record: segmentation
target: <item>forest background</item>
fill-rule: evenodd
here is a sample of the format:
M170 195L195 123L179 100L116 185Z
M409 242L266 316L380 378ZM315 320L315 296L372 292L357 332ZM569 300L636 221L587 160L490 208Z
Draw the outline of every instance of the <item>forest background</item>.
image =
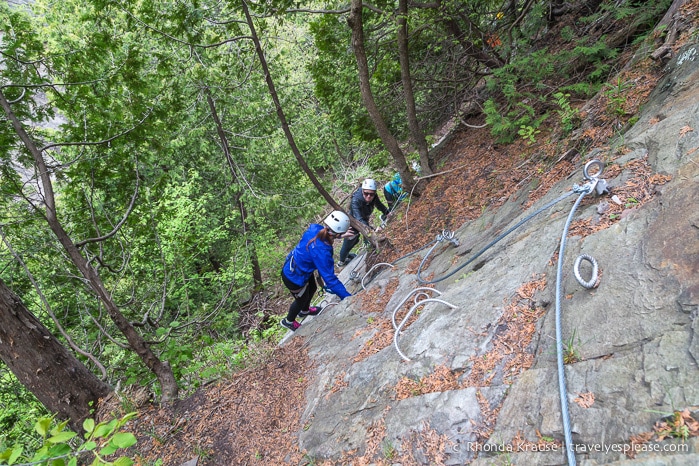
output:
M258 341L278 341L284 330L277 325L280 311L267 304L279 293L279 266L307 224L342 205L365 176L387 181L397 170L415 197L443 162L428 151L434 133L447 122L486 122L496 143L534 142L546 125L552 145L579 128L581 104L600 91L608 93L610 110L624 125L624 83L609 80L618 73L616 58L626 50L644 43L654 50L673 40L674 29L661 27L669 11L676 11L685 1L515 1L332 3L246 2L74 1L7 1L0 4L0 99L3 109L0 131L0 328L0 357L0 452L18 444L37 448L42 442L33 430L35 419L54 413L80 428L98 400L120 387L143 386L156 401L171 402L243 366ZM383 238L371 238L380 251Z

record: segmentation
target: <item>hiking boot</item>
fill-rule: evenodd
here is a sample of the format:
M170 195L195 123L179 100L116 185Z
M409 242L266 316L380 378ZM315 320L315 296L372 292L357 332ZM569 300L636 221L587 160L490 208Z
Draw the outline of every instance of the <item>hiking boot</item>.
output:
M356 256L357 255L353 253L349 253L346 259L343 262L342 260L338 261L336 265L341 268L345 266L351 262Z
M299 312L299 316L305 317L306 316L314 316L320 313L322 309L320 307L312 306L306 311L301 311Z
M292 331L294 331L301 327L301 324L295 321L290 322L285 318L283 318L280 322L281 325L291 330Z

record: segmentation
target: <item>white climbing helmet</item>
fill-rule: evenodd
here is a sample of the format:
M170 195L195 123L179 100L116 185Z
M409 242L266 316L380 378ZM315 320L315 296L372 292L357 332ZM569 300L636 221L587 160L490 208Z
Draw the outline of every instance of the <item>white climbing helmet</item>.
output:
M350 224L350 220L347 214L341 211L333 211L326 217L324 221L325 225L331 229L335 233L341 234L346 232L349 228Z
M362 184L362 188L363 190L367 190L376 191L377 189L375 180L371 179L365 179Z

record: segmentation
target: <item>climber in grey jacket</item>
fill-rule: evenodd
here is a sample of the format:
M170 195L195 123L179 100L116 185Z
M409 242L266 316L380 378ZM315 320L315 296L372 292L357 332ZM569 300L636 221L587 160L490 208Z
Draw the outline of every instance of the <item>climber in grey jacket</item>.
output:
M372 179L365 179L362 184L361 188L356 190L352 196L349 214L360 222L371 228L369 221L375 207L379 209L385 217L390 212L385 205L378 199L376 182ZM344 266L351 260L350 251L359 241L360 236L358 232L354 232L357 233L352 237L345 238L340 251L338 266Z

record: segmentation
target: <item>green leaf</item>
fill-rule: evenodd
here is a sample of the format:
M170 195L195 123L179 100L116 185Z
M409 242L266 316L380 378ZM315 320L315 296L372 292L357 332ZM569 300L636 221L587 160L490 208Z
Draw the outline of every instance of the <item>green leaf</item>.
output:
M49 451L49 456L53 456L54 457L66 455L71 452L71 450L70 445L64 443L60 443L62 444L54 445Z
M64 430L68 422L68 420L66 420L60 423L50 430L51 435L56 435Z
M123 424L124 423L125 423L133 418L137 417L138 413L136 412L130 412L123 416L121 420Z
M11 451L7 464L10 465L14 464L17 459L19 458L23 451L23 447L21 446L15 446Z
M111 440L113 444L120 448L127 448L137 443L136 437L131 433L116 433Z
M57 434L47 439L47 442L50 442L55 444L58 443L62 443L66 442L74 437L75 437L76 433L69 431L67 432L60 432Z
M49 455L53 457L56 457L65 455L71 452L71 447L68 445L64 443L56 445L54 445L49 451Z
M86 432L85 436L88 436L94 430L95 426L95 421L92 419L86 419L83 423L83 428Z
M116 452L119 448L112 443L110 442L108 445L103 448L99 451L100 456L108 456Z
M45 445L38 450L37 450L32 458L32 462L37 462L41 460L45 459L49 457L48 452L48 445Z
M97 446L96 442L92 441L88 441L83 444L82 447L83 450L90 451L94 450Z
M130 466L134 464L133 460L127 457L120 457L120 458L116 460L113 464L115 465L113 466Z
M114 431L117 427L118 421L115 419L106 424L100 423L96 428L94 432L94 437L99 438L106 437Z
M52 419L49 417L44 417L39 419L35 425L35 431L41 435L43 437L47 436Z

